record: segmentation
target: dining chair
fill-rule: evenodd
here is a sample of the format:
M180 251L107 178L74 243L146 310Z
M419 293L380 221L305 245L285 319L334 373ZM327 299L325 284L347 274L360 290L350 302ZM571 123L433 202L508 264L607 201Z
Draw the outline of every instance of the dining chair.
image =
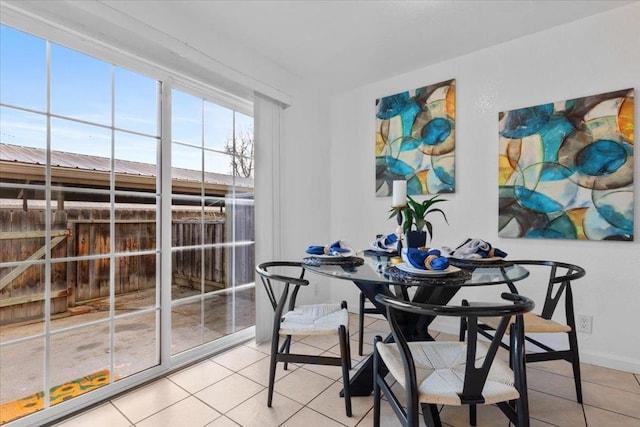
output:
M359 320L358 343L358 355L363 356L364 327L364 314L383 314L377 307L367 307L366 304L370 302L364 293L360 292L359 305Z
M378 335L374 340L374 427L380 427L381 398L383 393L404 427L417 427L419 423L419 409L422 409L425 424L429 427L441 427L438 405L469 405L471 426L477 423L476 404L495 404L516 427L529 427L529 417L523 342L523 314L533 309L535 303L527 297L510 293L502 293L502 299L509 302L455 306L430 305L404 301L382 295L375 298L386 307L387 315L395 342L385 344ZM467 342L429 341L407 342L400 326L403 316L449 316L467 318ZM478 330L477 323L479 316L496 318L499 324L494 337L489 343L478 341ZM495 357L507 327L511 329L510 334L511 350L508 362ZM387 370L404 390L404 399L395 395L386 379ZM516 316L515 322L509 324L510 316Z
M283 362L285 371L288 367L288 363L300 363L342 366L343 384L349 384L349 372L351 364L348 327L349 323L349 315L345 300L340 304L317 304L296 306L296 299L300 289L309 285L309 281L304 278L305 270L300 262L274 261L259 264L256 268L274 311L273 329L272 334L267 407L272 406L276 367L278 362ZM292 336L310 336L337 335L340 349L340 357L299 354L290 353ZM349 387L344 387L344 393L346 416L351 417L352 411ZM285 339L280 346L280 336Z
M572 364L577 401L579 403L583 402L581 382L580 364L574 312L573 297L571 286L572 281L582 278L586 273L582 267L569 263L541 260L516 260L512 263L525 266L534 274L540 269L544 270L544 276L547 277L546 294L540 314L531 312L524 315L524 324L525 340L537 347L527 346L526 363L554 360L565 360ZM567 334L568 340L568 349L557 350L541 342L539 338L533 338L530 334ZM498 325L495 318L480 318L479 323L480 333L489 338ZM565 321L557 321L552 319L558 305L564 296ZM463 319L460 326L460 340L464 339L465 331L467 327ZM509 348L508 344L503 344L503 348Z

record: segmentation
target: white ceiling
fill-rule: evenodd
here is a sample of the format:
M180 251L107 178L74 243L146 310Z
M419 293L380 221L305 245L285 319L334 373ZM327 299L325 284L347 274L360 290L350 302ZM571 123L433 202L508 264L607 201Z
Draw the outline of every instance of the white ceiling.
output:
M38 2L33 1L9 2L40 11L47 10L50 15L61 19L82 21L89 26L89 18L114 22L128 21L126 30L132 32L131 23L135 24L137 30L146 34L161 32L213 58L220 55L220 41L227 41L260 58L265 59L303 78L336 90L355 87L423 67L624 5L638 0L612 1L537 0L497 1L482 0L414 1L201 1L87 0ZM228 52L223 61L233 61L233 52ZM68 13L70 9L79 9L81 14Z
M353 87L419 68L624 5L631 1L404 1L157 1L151 9L146 1L107 1L108 5L204 50L218 35L235 41L274 62L296 75L344 87Z

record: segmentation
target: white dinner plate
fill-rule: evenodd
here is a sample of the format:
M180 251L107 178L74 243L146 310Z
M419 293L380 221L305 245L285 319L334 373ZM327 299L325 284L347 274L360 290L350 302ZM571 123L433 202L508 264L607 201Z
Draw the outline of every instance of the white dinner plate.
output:
M499 257L478 258L465 258L460 256L452 255L451 258L458 259L456 260L479 262L490 262L501 261L505 258Z
M306 256L310 257L321 258L333 259L334 258L342 258L354 256L354 251L351 251L347 252L343 252L338 255L326 255L328 254L318 255L310 254L306 253Z
M424 270L416 268L406 263L401 263L396 265L395 265L398 269L414 275L423 276L427 276L436 277L443 276L454 273L460 271L460 268L454 266L450 266L444 270Z

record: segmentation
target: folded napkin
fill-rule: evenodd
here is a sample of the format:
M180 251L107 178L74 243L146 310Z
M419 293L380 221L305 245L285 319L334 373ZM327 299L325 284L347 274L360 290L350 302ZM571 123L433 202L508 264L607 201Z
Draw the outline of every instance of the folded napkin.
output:
M507 253L499 249L492 246L489 242L476 238L468 238L454 250L447 248L442 248L451 256L464 259L477 259L498 257L503 258L507 256Z
M307 248L306 253L313 255L321 255L344 256L351 256L352 250L346 242L340 240L328 245L324 246L320 246L312 245Z
M406 252L404 250L402 256L404 261L408 263L415 268L425 270L446 270L449 266L449 262L447 258L441 255L441 251L437 249L427 249L427 250L412 248L408 248Z
M389 234L387 235L383 235L379 237L372 243L372 247L377 250L390 251L397 251L398 238L396 234Z

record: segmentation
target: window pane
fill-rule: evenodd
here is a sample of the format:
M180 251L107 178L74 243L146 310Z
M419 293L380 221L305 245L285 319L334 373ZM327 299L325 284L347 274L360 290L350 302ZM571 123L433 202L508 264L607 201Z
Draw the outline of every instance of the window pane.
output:
M51 111L55 114L63 115L82 120L97 123L111 125L111 64L67 48L53 44L51 44Z
M174 143L172 145L172 167L174 168L183 169L178 171L172 171L172 178L188 180L193 179L201 180L201 176L199 173L202 169L202 151L200 148L196 148ZM197 173L193 173L194 170Z
M128 189L138 191L145 191L156 192L158 171L157 161L159 148L159 139L150 137L146 137L128 133L116 131L114 139L115 174L116 189Z
M0 107L0 133L2 144L8 144L16 146L31 147L41 150L46 149L46 116L39 114L27 112L6 107ZM44 165L42 160L45 159L44 153L39 151L25 150L32 156L36 157L33 163L37 161ZM3 157L6 156L4 147L0 152Z
M57 387L63 385L72 387L70 389L63 387L52 393L52 404L56 404L97 388L109 383L110 372L108 367L110 366L109 324L105 322L100 324L52 335L50 342L51 351L49 375L50 380L49 387Z
M156 254L148 255L126 256L120 256L115 258L115 297L116 309L118 314L126 313L132 311L147 308L154 308L156 305Z
M202 249L188 249L174 250L172 254L172 300L175 300L195 295L198 295L202 293L203 280L202 275Z
M172 140L198 146L202 146L202 100L198 98L177 90L172 90Z
M205 150L204 153L204 162L205 172L209 173L205 177L205 182L208 183L223 182L228 185L232 185L232 179L213 175L211 174L232 175L233 169L233 156L226 154Z
M232 146L233 128L233 110L226 108L210 102L205 102L205 135L204 146L208 148L224 152L227 145Z
M155 198L143 198L132 195L128 197L124 194L119 194L116 199L115 212L116 221L115 228L116 253L148 251L158 249L156 238L157 207Z
M86 170L92 170L96 172L109 172L111 168L110 160L111 156L111 130L63 119L51 118L51 150L60 152L52 160L52 166L56 166ZM84 156L68 156L72 153Z
M202 344L202 327L201 312L202 302L199 301L191 303L172 306L171 321L172 332L171 335L171 354L174 355Z
M45 342L44 338L37 338L26 342L0 347L0 353L2 357L2 363L0 363L0 405L19 399L29 398L24 404L30 408L27 413L35 412L44 408L36 404L38 400L33 394L44 392L44 349ZM4 412L2 418L7 421L27 414L20 412L5 418Z
M120 379L142 371L151 367L159 364L159 357L157 337L158 332L157 327L158 323L157 318L157 312L153 311L145 314L115 320L115 378Z
M6 26L0 24L0 102L41 111L46 111L46 42L41 39ZM2 142L6 140L3 135Z
M114 109L115 127L122 129L140 132L151 135L158 136L158 110L157 106L158 82L152 79L124 69L115 67L115 90Z

